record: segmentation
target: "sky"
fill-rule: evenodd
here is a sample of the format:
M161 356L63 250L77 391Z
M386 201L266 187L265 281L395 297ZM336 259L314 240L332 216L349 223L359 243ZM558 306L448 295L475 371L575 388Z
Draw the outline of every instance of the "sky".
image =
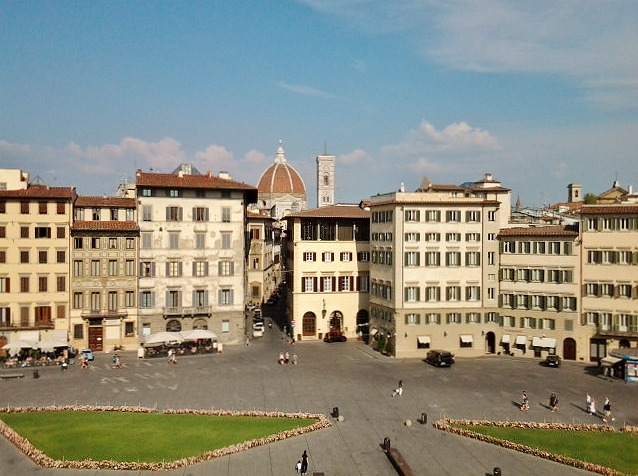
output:
M256 186L263 171L272 163L281 139L287 160L305 180L310 208L316 206L316 155L327 153L335 156L336 201L354 203L379 193L416 190L426 175L435 184L459 184L480 179L489 172L528 207L567 201L567 184L582 183L584 193L600 194L618 181L621 187L638 186L638 2L622 0L337 0L134 1L0 0L0 168L17 168L41 178L51 186L76 186L79 195L113 195L121 181L134 182L136 169L169 173L182 163L192 163L201 173L227 171L235 180Z

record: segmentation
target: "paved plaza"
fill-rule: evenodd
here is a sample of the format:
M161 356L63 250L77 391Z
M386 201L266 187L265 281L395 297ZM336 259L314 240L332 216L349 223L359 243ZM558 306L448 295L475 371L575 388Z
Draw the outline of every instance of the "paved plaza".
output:
M176 366L169 366L164 358L138 360L133 352L121 352L123 370L112 370L110 354L96 354L95 364L87 371L73 365L64 373L59 367L41 368L39 380L32 378L32 370L25 369L25 378L0 381L0 406L59 404L136 405L163 408L225 409L323 413L327 415L337 406L344 420L326 429L163 474L185 476L295 475L294 466L304 450L310 455L309 474L323 473L327 476L390 476L396 474L380 446L388 437L417 475L491 476L494 467L500 467L503 475L529 476L543 474L561 476L586 475L590 473L436 430L429 423L440 417L504 420L554 421L574 423L597 423L601 419L585 413L585 395L588 391L601 405L606 395L611 399L618 428L624 423L636 424L638 413L636 396L638 389L618 380L602 377L596 367L581 363L566 362L558 369L545 367L535 360L493 355L471 359L458 359L452 368L435 368L419 360L400 360L384 357L358 342L326 344L322 342L300 342L295 345L286 344L278 331L268 330L263 338L249 345L225 345L223 354L182 357ZM0 474L62 476L156 474L149 472L39 469L4 439L0 439ZM279 351L298 354L300 364L280 366L277 362ZM530 413L521 413L518 406L523 389L528 392L531 406ZM560 411L552 414L547 407L551 392L558 392ZM403 396L391 397L400 378L404 384ZM422 425L416 421L424 413L428 413L428 425ZM414 422L411 428L404 425L407 418ZM131 442L135 444L153 444L149 442Z

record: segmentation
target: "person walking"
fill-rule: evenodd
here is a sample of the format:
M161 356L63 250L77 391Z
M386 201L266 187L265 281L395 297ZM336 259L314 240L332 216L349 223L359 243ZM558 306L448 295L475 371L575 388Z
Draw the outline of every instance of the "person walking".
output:
M403 383L400 379L397 387L393 392L392 397L397 396L395 395L402 396L403 390Z
M297 464L295 465L296 473L299 474L300 474L302 465L301 460L298 460Z
M520 408L521 411L525 411L526 413L530 409L528 397L526 391L523 391L522 396L522 402Z
M586 394L586 409L587 413L592 414L592 409L591 411L592 405L592 400L591 396L587 393Z
M608 397L605 397L605 399L603 407L604 416L603 417L603 422L606 423L609 421L615 421L615 418L612 417L611 410L611 406L610 401Z
M558 399L556 393L552 393L549 400L550 408L552 412L554 412L558 411Z
M593 398L591 398L590 409L590 413L595 416L596 416L595 399Z
M305 449L304 451L301 458L301 462L300 473L302 476L307 474L308 468L308 462L309 456L306 451Z

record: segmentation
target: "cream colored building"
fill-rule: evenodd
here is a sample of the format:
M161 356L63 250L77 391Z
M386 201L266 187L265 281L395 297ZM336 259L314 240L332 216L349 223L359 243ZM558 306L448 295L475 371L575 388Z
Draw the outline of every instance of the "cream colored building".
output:
M276 287L276 278L277 268L275 264L273 225L276 221L264 212L248 211L247 216L250 241L247 262L247 281L245 302L258 306L267 300Z
M291 214L286 217L288 234L284 254L289 275L286 279L289 287L287 307L290 313L290 324L295 338L304 340L321 339L331 330L339 330L352 340L368 330L369 260L369 212L351 204L337 204Z
M72 344L75 348L89 348L96 351L111 351L122 348L132 350L138 346L138 335L137 290L139 230L137 222L137 204L135 198L78 196L74 208L74 221L71 231L71 255L70 324Z
M186 331L194 329L207 329L218 335L219 343L241 340L244 335L244 303L246 279L245 266L247 255L247 232L246 205L257 201L257 188L232 180L225 172L219 175L201 174L191 165L180 166L172 174L136 172L136 199L138 203L138 222L140 227L139 315L141 338L162 331Z
M465 357L495 351L494 341L500 330L498 315L498 232L509 222L510 192L488 173L481 180L461 186L432 184L426 177L416 192L404 192L403 187L397 192L371 197L368 204L371 211L370 320L372 345L398 357L424 357L430 348L443 348Z
M638 346L638 204L617 204L615 205L585 205L581 211L582 229L580 238L581 242L582 277L582 323L590 329L591 336L589 358L593 362L608 355L610 351L618 348Z
M567 360L588 361L590 330L580 322L580 254L578 225L554 225L519 227L501 230L498 237L500 242L499 297L500 319L502 327L497 334L497 347L499 352L510 353L516 356L544 357L548 354L556 354Z
M35 342L53 340L67 341L69 328L69 254L68 249L73 203L76 197L74 187L51 187L45 184L37 177L29 183L29 173L14 169L0 169L0 347L6 343L19 339Z

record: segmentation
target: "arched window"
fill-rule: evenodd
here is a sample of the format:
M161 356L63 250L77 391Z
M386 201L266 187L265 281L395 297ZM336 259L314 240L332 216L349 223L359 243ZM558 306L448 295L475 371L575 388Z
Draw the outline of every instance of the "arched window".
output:
M329 184L329 174L325 174L323 178L324 184L326 186L330 185Z
M169 332L179 332L182 330L182 326L180 322L177 320L172 319L174 320L169 320L166 325L166 331Z

